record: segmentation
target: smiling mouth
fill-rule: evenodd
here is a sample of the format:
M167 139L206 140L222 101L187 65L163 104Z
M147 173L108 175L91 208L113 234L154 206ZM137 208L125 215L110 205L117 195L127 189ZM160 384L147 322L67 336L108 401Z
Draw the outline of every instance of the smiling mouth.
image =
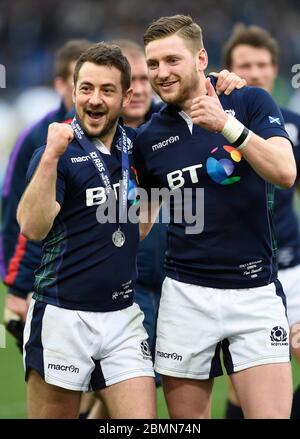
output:
M100 111L95 111L89 110L85 112L87 113L86 114L92 119L97 120L101 119L101 117L105 115L105 113Z
M167 82L158 84L158 86L164 89L168 88L175 84L177 81L173 81L171 82Z

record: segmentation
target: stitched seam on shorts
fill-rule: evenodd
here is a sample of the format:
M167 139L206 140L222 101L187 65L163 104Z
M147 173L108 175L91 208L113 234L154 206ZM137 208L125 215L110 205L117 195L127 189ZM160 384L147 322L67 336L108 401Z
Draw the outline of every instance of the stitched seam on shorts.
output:
M75 387L81 388L84 387L88 388L88 385L84 384L77 384L73 382L61 379L51 375L48 372L45 376L45 382L47 378L67 384L69 384Z
M157 367L158 368L161 370L162 370L179 373L182 374L187 374L195 376L209 375L210 373L210 371L204 372L195 372L178 369L173 369L162 367L161 368L158 364Z
M119 374L111 376L105 379L106 382L122 376L138 372L148 371L154 373L153 369L151 368L137 368L139 369L135 369L125 372L123 372Z
M241 362L239 363L234 363L233 365L234 367L237 366L248 364L257 363L255 362L269 359L280 359L280 358L285 359L290 356L288 354L284 356L283 355L277 356L270 356L260 357L255 360Z

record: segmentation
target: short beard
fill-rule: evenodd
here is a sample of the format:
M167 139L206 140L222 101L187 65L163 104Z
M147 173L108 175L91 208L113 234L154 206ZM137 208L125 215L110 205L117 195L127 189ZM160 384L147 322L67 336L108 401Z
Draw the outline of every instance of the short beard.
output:
M196 87L198 87L199 78L198 77L196 72L192 73L190 77L185 80L185 84L183 84L181 80L181 82L179 90L177 94L174 98L171 97L169 101L168 97L165 101L164 98L163 98L155 87L153 87L155 92L157 93L162 100L164 102L169 105L175 105L181 107L183 103L190 98L191 91ZM189 85L187 84L193 84L193 86Z
M114 127L119 118L119 117L115 119L112 121L108 121L107 125L98 133L94 134L95 133L90 133L86 127L85 127L84 123L80 117L76 113L76 117L82 129L86 135L86 136L95 138L99 138L101 141L101 138L107 135Z
M107 122L109 123L104 127L100 133L95 136L96 137L100 139L106 136L114 129L115 125L117 122L119 118L119 117L115 119Z

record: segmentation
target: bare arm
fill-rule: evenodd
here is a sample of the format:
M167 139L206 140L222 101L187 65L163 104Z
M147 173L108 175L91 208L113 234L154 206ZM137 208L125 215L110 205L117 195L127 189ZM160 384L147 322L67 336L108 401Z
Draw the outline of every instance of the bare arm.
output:
M49 126L47 142L46 148L39 165L32 179L24 193L19 204L17 212L17 219L20 226L21 234L32 240L41 240L46 237L52 226L55 218L60 210L60 206L56 199L57 166L60 156L63 154L73 137L73 132L71 127L65 124L54 123Z
M296 177L296 166L291 144L286 138L280 137L273 137L265 140L253 133L252 133L248 143L241 151L242 155L250 164L257 173L264 179L284 188L289 188L294 184Z
M273 137L266 140L257 135L252 133L249 138L247 145L240 151L243 156L261 177L270 182L284 188L289 188L294 184L296 177L296 166L291 144L285 137ZM227 121L228 117L221 105L218 97L208 78L206 81L207 95L194 99L191 109L191 115L193 122L210 131L221 133Z

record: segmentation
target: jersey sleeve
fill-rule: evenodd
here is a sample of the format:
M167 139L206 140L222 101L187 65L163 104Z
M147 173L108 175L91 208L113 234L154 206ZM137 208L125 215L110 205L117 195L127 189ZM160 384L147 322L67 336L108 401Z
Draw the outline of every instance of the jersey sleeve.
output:
M66 186L66 174L64 165L63 161L63 157L61 157L58 163L57 170L56 194L56 201L61 205L63 204L65 194ZM39 164L42 154L44 153L45 147L37 149L30 162L27 173L27 182L29 183L33 176Z
M264 139L277 136L286 138L290 140L288 135L284 127L284 122L283 117L279 108L273 99L265 90L254 87L247 87L243 98L246 103L248 121L247 126L250 129L255 133Z

